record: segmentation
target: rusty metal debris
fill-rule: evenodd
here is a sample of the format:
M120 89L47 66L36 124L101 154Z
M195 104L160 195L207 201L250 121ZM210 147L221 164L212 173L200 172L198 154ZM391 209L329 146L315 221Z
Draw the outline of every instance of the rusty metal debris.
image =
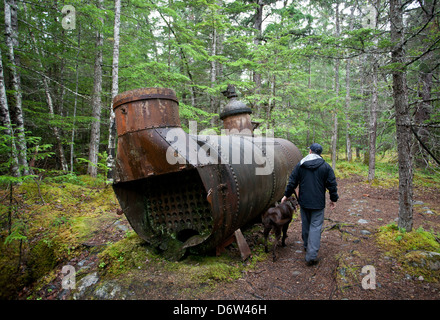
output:
M118 137L118 145L113 188L123 211L134 230L141 238L163 250L164 254L175 259L182 257L187 250L193 253L207 253L219 247L239 229L258 218L270 206L282 197L288 176L301 157L299 149L287 140L268 137L254 136L250 119L251 110L236 99L235 91L229 93L230 100L221 114L227 135L201 135L187 134L181 127L177 98L173 90L164 88L145 88L122 93L115 97L114 104Z

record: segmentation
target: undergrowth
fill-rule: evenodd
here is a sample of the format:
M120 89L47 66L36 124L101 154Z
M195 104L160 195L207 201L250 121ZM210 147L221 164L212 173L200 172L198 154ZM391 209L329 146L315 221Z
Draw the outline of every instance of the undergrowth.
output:
M166 272L169 277L175 277L174 282L178 283L183 286L191 284L207 284L213 286L222 282L230 282L236 280L241 277L244 271L253 269L257 262L267 258L263 246L258 245L254 248L252 256L246 261L242 261L238 253L225 252L219 256L205 255L190 255L179 261L171 261L166 259L155 249L149 246L133 232L130 232L125 239L109 245L99 255L99 264L100 272L107 277L114 278L133 270L142 270L148 268L149 272L156 269L160 269L162 273Z
M422 226L408 233L405 229L400 228L394 223L379 227L379 232L376 239L379 245L387 250L387 254L397 257L407 252L417 250L423 250L436 252L440 253L440 234L437 234L433 231L426 231Z
M398 167L398 163L394 160L388 157L382 157L384 158L377 157L375 168L375 178L371 185L375 186L379 186L393 188L398 187L399 180ZM349 162L345 160L337 160L335 171L336 178L340 179L349 178L353 176L358 176L363 178L364 182L368 183L368 165L359 160L356 160ZM415 186L438 188L440 184L440 174L438 170L430 168L425 169L415 168L414 171L414 177L413 181ZM331 159L330 155L323 155L323 158L329 163L331 163Z
M415 277L423 276L424 280L432 282L436 282L440 281L440 271L439 267L440 263L440 240L440 234L436 233L433 230L427 231L422 226L408 233L405 229L400 228L394 223L379 227L376 239L379 246L385 250L387 255L396 259L402 267L405 273ZM435 267L431 267L431 262Z
M73 258L81 253L83 249L81 244L96 231L102 227L103 221L113 219L118 206L116 198L111 187L104 187L100 180L85 176L69 175L49 176L44 179L28 179L20 185L15 185L12 189L6 185L0 189L0 274L0 298L5 299L14 298L18 291L24 286L29 286L50 272L57 264Z

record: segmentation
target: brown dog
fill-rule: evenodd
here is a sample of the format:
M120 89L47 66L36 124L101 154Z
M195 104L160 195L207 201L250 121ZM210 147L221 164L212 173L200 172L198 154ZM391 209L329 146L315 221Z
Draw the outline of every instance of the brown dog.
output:
M277 258L276 255L276 248L280 239L282 230L283 234L282 241L282 246L286 247L285 240L287 237L287 231L289 224L292 220L293 212L297 210L298 205L298 201L293 197L289 197L285 202L280 204L275 207L269 208L262 216L262 221L264 228L264 236L265 252L268 252L267 240L269 233L273 228L275 232L275 240L273 246L273 261L275 262Z

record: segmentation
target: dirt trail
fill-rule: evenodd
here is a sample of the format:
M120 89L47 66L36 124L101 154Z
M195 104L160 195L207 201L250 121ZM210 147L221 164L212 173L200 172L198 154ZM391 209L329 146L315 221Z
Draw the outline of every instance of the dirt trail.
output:
M215 299L320 299L328 300L353 299L369 300L384 299L440 299L440 285L436 283L429 283L402 273L398 263L377 246L374 235L378 227L391 223L398 215L398 196L397 191L384 188L374 188L362 182L360 178L339 180L339 190L340 198L334 212L327 208L322 235L321 248L319 252L320 263L314 267L306 266L304 259L305 253L302 249L300 217L292 222L288 230L287 247L278 249L279 260L274 263L270 259L259 264L257 270L248 272L240 279L234 283L223 286L211 296L204 298ZM414 227L424 226L426 231L433 227L438 233L440 225L440 215L423 214L420 208L416 208L414 215ZM415 195L416 200L426 202L433 208L439 209L439 200L428 190L416 190ZM376 289L362 289L362 279L371 273L366 269L364 274L361 269L366 266L373 266L376 272Z
M257 262L255 268L244 272L240 278L228 283L221 282L213 289L206 285L185 283L185 287L180 286L179 273L162 270L159 264L151 264L139 270L131 270L129 275L125 274L104 283L100 283L97 257L93 250L85 252L84 256L69 262L78 268L85 268L92 289L79 294L80 288L73 292L60 289L61 277L44 287L38 295L44 299L71 299L76 295L76 299L181 299L234 300L251 299L260 300L308 299L333 300L350 299L372 300L409 299L440 299L440 283L428 283L419 277L405 274L396 259L388 256L385 250L378 247L375 238L377 228L393 222L398 216L398 194L394 188L372 187L366 184L358 177L338 180L338 185L340 198L334 211L326 210L318 265L310 267L305 264L301 238L301 222L299 217L290 224L286 247L278 249L278 260L273 262L269 253L267 260ZM415 206L414 221L414 228L422 227L440 233L440 200L437 192L420 188L415 190L415 198L420 204ZM101 231L88 245L97 248L110 240L114 242L122 239L129 223L124 219ZM376 289L363 289L361 280L367 275L361 271L364 266L373 266L376 273ZM251 249L261 241L262 230L245 234ZM434 212L429 214L427 208Z

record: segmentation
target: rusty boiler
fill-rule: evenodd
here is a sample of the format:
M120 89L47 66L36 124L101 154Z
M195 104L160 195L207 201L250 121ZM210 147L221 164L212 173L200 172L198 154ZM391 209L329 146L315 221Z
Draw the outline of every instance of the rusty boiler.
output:
M113 98L118 138L113 188L123 212L136 233L144 240L162 250L165 255L178 260L187 251L198 254L211 252L224 243L235 231L259 217L269 207L282 198L289 174L302 157L296 146L287 140L255 135L250 118L251 109L237 99L233 87L228 87L226 94L230 99L220 115L225 127L221 135L202 135L190 129L189 135L181 128L178 100L173 90L164 88L144 88L122 93Z

